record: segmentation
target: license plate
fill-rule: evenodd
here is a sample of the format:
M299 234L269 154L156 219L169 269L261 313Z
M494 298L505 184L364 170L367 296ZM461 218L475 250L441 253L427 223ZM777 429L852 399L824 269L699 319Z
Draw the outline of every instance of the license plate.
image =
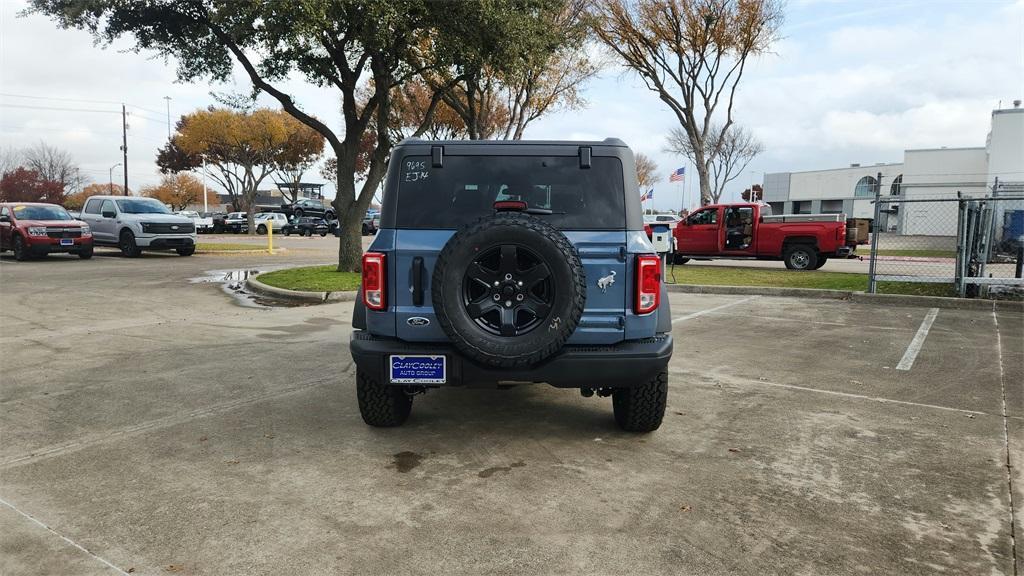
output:
M394 383L411 384L441 384L446 382L446 356L414 355L401 356L392 354L389 361L390 367L390 381Z
M74 245L74 240L69 238L62 238L60 241L60 245L63 246L70 246Z

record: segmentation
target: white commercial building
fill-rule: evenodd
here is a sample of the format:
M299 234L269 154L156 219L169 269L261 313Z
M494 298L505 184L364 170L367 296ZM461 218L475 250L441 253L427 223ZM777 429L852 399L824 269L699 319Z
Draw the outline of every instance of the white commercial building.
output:
M844 213L851 217L870 218L874 212L872 201L878 187L882 196L898 195L908 199L951 197L958 192L970 196L991 195L995 183L1001 183L1000 192L1024 193L1020 185L1024 180L1024 110L1016 100L1013 108L992 111L989 135L984 147L915 149L904 151L902 163L856 164L843 168L766 174L764 184L764 200L770 204L775 214L826 213ZM893 204L893 209L881 215L879 225L888 230L910 235L956 235L956 203L927 202Z

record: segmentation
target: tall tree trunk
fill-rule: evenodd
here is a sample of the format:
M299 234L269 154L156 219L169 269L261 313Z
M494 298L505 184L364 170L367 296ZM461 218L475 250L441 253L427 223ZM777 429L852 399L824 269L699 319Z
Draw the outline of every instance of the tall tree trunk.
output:
M362 243L361 230L361 218L358 222L359 227L354 226L359 215L357 208L354 173L354 159L345 158L343 154L337 153L337 167L336 196L333 203L337 215L339 228L338 272L355 272L361 270Z

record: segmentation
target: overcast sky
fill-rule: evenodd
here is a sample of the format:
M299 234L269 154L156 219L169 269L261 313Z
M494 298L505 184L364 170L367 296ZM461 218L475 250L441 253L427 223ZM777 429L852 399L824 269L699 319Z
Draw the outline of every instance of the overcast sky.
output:
M787 6L783 40L750 66L735 103L735 120L751 129L767 148L728 192L733 197L751 182L760 182L764 172L834 168L854 163L901 162L904 148L984 146L991 110L1024 96L1024 1L855 1L791 0ZM158 181L154 153L167 140L167 95L172 118L215 102L210 92L247 92L250 84L241 74L229 85L185 84L175 82L174 66L148 54L131 53L129 41L103 51L85 31L60 30L43 16L19 17L22 1L0 0L0 148L29 146L41 140L72 152L90 181L107 182L110 167L120 161L121 101L129 105L129 179L132 189ZM662 181L655 186L655 208L680 207L684 186L667 182L668 173L686 162L663 151L665 138L675 119L636 77L613 67L586 87L587 109L551 115L530 125L525 136L531 139L601 139L610 135L624 139L633 149L653 156L661 169ZM295 80L286 87L306 109L335 126L340 124L337 95ZM689 168L687 205L694 202L696 184Z

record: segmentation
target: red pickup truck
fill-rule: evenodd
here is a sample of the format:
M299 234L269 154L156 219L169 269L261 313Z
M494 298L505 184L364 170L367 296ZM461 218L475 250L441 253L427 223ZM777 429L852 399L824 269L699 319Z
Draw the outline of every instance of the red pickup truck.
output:
M782 260L790 270L815 270L822 267L829 257L849 257L858 244L867 243L867 230L864 221L850 221L854 232L848 237L846 216L839 214L798 215L771 215L770 207L761 203L708 205L692 213L676 225L673 231L675 263L682 264L691 259L743 259Z

